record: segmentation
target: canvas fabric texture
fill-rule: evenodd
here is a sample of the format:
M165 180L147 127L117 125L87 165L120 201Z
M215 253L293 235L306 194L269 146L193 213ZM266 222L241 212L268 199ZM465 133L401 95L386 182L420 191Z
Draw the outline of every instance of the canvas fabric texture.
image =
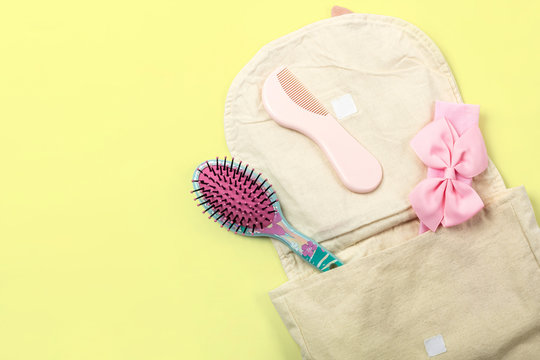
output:
M285 216L295 228L316 240L339 257L346 265L320 274L277 240L273 241L289 281L269 293L274 305L306 359L428 359L423 340L439 334L443 335L447 350L435 359L537 359L540 352L540 231L524 187L507 189L493 163L480 175L474 178L472 185L487 206L464 224L418 235L419 222L409 203L408 194L426 175L427 170L408 144L415 134L432 120L435 100L461 103L462 99L448 64L435 44L418 28L400 19L370 14L346 14L308 25L263 47L235 78L228 92L225 108L225 134L230 153L266 175L275 189ZM279 126L268 116L261 102L261 87L268 74L280 65L286 65L332 113L331 101L349 93L358 111L338 121L379 160L383 168L383 181L375 191L367 194L353 194L341 184L332 167L316 144L301 134ZM490 125L480 114L480 128Z

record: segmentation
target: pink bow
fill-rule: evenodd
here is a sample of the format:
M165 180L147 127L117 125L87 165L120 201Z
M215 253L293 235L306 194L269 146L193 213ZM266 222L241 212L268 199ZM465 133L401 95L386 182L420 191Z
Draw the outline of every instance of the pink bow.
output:
M421 222L420 234L429 229L435 231L441 223L445 227L457 225L469 219L482 209L484 205L480 197L471 186L472 178L483 172L488 167L488 157L483 138L478 125L479 106L474 105L458 104L442 102L436 102L435 120L423 128L412 140L410 144L421 160L428 168L427 178L419 183L410 193L409 198L413 208Z

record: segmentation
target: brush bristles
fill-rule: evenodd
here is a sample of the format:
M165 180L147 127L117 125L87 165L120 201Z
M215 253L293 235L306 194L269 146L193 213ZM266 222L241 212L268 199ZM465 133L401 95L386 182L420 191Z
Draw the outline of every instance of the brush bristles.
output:
M285 92L297 105L311 112L325 117L328 113L326 109L296 77L295 75L290 72L287 68L285 68L277 73L277 78Z
M273 192L269 193L272 186L267 184L267 180L260 181L261 174L255 174L253 169L248 170L248 165L234 164L234 158L230 162L216 158L215 163L204 162L196 171L195 189L196 195L195 200L199 201L198 207L203 205L205 209L203 213L208 213L215 222L219 222L221 226L233 231L248 235L252 235L258 230L265 228L271 224L276 214L274 204L278 201Z

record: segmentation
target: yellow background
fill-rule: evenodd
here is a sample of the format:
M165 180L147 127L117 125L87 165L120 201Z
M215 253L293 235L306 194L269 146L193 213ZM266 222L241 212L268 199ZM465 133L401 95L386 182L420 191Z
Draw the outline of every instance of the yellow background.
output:
M2 1L0 16L0 360L132 359L300 359L299 352L272 306L266 292L287 281L270 241L234 236L223 231L200 214L189 193L191 173L202 160L227 153L222 123L225 94L234 76L265 43L328 16L334 2L303 0L185 2L169 0L135 1L22 1ZM352 10L400 17L422 28L440 47L453 70L466 102L481 104L481 124L491 156L509 186L525 185L538 214L540 210L540 149L539 1L436 1L370 0L341 2Z

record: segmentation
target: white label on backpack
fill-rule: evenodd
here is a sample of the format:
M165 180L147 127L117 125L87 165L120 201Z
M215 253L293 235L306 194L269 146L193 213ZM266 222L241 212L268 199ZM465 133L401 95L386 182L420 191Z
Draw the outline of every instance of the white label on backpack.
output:
M341 119L357 112L357 108L356 107L352 97L349 93L339 97L332 100L331 103L334 111L338 119Z
M433 337L424 340L424 343L426 351L429 357L433 357L440 354L444 353L447 351L442 334L441 336L440 334Z

